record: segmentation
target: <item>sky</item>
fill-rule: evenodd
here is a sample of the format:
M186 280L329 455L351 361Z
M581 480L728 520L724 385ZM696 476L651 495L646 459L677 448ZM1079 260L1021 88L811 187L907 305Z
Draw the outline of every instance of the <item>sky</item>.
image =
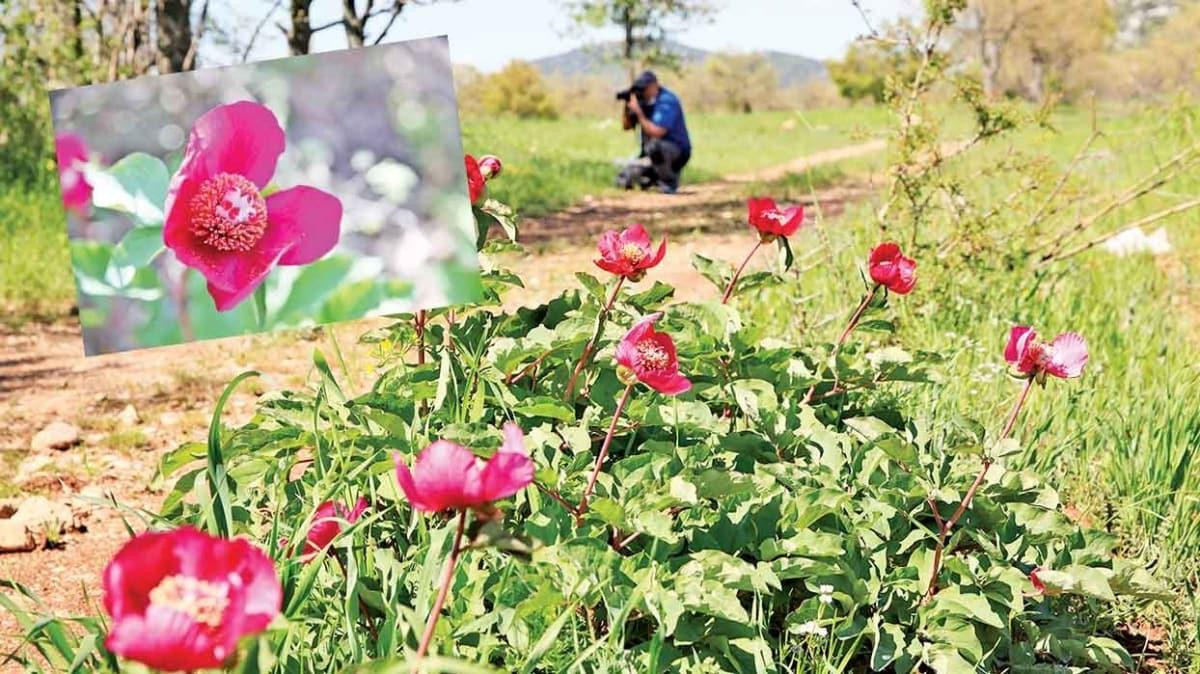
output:
M572 30L561 0L462 0L408 8L387 36L389 41L449 34L452 60L490 73L514 59L530 60L566 52L580 45L619 38L616 32L592 31L582 34ZM711 50L776 50L820 59L839 58L851 42L866 31L863 18L849 0L715 0L722 8L710 23L671 33L670 38L691 46ZM862 5L874 24L919 11L919 0L862 0ZM279 29L264 30L254 51L255 55L276 55L287 52ZM338 27L315 34L312 51L345 48L345 36ZM338 18L340 3L318 0L313 5L313 25L319 25ZM381 16L370 24L377 32L386 21ZM287 19L281 10L279 20Z

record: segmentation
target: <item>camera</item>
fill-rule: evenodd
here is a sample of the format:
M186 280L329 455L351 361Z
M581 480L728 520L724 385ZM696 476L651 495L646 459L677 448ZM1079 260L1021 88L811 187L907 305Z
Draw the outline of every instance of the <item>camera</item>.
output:
M628 103L633 95L641 99L644 90L640 88L631 87L617 92L616 95L616 100Z

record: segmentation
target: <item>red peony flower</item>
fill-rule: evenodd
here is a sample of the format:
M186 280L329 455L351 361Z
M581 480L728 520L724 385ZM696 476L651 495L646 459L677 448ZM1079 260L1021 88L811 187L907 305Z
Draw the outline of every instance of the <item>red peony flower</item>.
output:
M1039 342L1037 333L1034 329L1026 326L1014 326L1011 331L1004 355L1006 361L1015 366L1021 374L1042 377L1046 374L1065 379L1079 377L1090 357L1085 339L1077 333L1071 332L1060 334L1051 343Z
M408 501L419 511L433 513L452 509L483 508L494 501L511 496L530 484L534 475L534 466L525 448L523 433L517 425L509 423L504 428L505 441L496 453L485 462L477 458L471 450L448 441L438 440L423 450L411 470L398 453L395 457L397 480Z
M215 107L195 121L182 163L171 182L165 209L164 242L184 265L196 269L207 279L209 292L219 312L233 308L255 291L275 265L305 265L322 258L338 241L343 207L338 197L309 186L292 187L264 197L262 192L272 177L285 144L284 133L272 112L261 104L243 101Z
M314 515L312 524L308 533L302 555L306 563L313 560L319 552L327 547L342 531L347 524L355 524L370 503L364 498L359 498L352 510L342 504L328 501L319 505Z
M902 255L898 245L891 242L886 242L874 248L871 252L869 258L869 272L872 279L877 283L886 287L892 292L903 295L911 292L916 282L915 269L916 265L915 261Z
M231 659L241 637L264 631L281 609L282 590L270 558L246 540L225 540L186 527L170 532L141 534L124 545L107 565L103 577L105 608L112 617L112 626L104 644L111 652L155 669L167 671L189 671L221 667Z
M472 205L476 205L483 199L486 189L486 180L480 168L479 162L472 156L468 154L464 157L470 201Z
M774 200L769 198L752 198L747 201L749 216L749 223L759 231L761 239L765 242L772 242L778 237L788 237L798 231L804 222L804 209L799 206L786 209L780 209Z
M487 155L478 160L478 166L481 174L485 181L489 181L499 176L502 171L502 163L500 159L493 155Z
M56 157L64 207L81 215L87 214L93 190L84 173L81 166L87 162L89 153L86 143L81 136L71 133L64 133L56 136L55 143Z
M636 224L620 232L614 231L605 232L601 237L598 244L600 258L594 263L605 271L637 281L645 275L645 271L658 265L665 255L667 244L665 238L659 246L657 252L654 251L652 242L644 227L640 224Z
M616 360L619 365L618 376L627 385L637 380L664 394L677 395L690 390L691 382L679 373L679 366L675 345L670 336L655 331L653 325L663 316L660 312L643 317L616 346Z

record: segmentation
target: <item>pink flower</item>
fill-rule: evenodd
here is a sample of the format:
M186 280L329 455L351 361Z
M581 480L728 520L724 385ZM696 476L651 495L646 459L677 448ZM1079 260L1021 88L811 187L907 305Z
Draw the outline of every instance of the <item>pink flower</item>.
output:
M486 188L486 180L480 168L480 164L473 156L468 154L464 157L470 201L472 205L476 205L481 201L485 194Z
M109 563L103 574L104 604L113 621L105 643L109 651L161 671L189 671L222 667L234 654L238 641L244 636L262 632L281 610L282 589L269 556L245 540L225 540L186 527L166 533L143 533L125 544Z
M646 270L657 266L665 256L667 244L665 238L659 246L657 252L654 251L652 242L644 227L640 224L636 224L620 232L614 231L605 232L601 237L598 244L600 258L594 263L605 271L637 281L644 277Z
M291 187L264 197L262 192L272 177L285 144L284 134L271 110L256 102L245 101L214 107L199 118L193 126L182 164L171 181L165 209L164 244L172 249L181 263L203 274L218 311L228 311L253 293L275 265L305 265L324 257L338 242L343 206L337 197L309 186Z
M499 176L502 171L502 163L500 159L493 155L487 155L478 160L478 166L481 174L485 181L489 181Z
M516 424L508 423L504 428L504 443L496 453L485 462L477 458L471 450L445 440L436 441L422 451L411 471L399 454L395 456L397 480L407 499L415 509L428 513L471 508L481 509L494 501L512 496L532 482L534 474L534 465L525 448L523 433Z
M765 242L772 242L778 237L788 237L795 233L802 225L804 221L804 209L799 206L786 209L780 209L774 200L769 198L752 198L747 201L749 216L749 223L759 231L761 240Z
M886 242L876 247L870 252L869 261L869 272L872 279L877 283L886 287L892 292L903 295L911 292L916 282L915 268L917 263L912 259L903 256L898 245L891 242Z
M81 166L87 162L89 153L85 142L81 136L71 133L64 133L56 136L55 143L56 157L64 207L81 215L86 214L91 199L93 188L87 181Z
M1040 342L1034 328L1024 326L1016 326L1011 329L1009 341L1004 352L1005 360L1016 367L1020 373L1033 376L1043 376L1047 374L1063 379L1079 377L1089 357L1086 341L1079 334L1072 332L1060 334L1050 343Z
M345 525L355 523L370 504L365 498L359 498L352 510L342 504L329 501L320 504L316 510L302 553L305 563L312 561L319 552L324 549L342 532Z
M674 341L667 334L655 332L653 325L663 316L660 312L643 317L622 339L616 349L616 360L619 365L618 375L625 384L639 381L664 394L677 395L690 390L691 382L679 373L679 365Z

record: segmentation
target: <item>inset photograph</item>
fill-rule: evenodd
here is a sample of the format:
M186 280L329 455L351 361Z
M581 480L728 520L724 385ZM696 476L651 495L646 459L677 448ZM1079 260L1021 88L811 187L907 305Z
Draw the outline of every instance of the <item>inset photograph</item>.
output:
M475 302L482 293L447 39L430 39L54 91L51 96L57 155L86 353L92 355Z

